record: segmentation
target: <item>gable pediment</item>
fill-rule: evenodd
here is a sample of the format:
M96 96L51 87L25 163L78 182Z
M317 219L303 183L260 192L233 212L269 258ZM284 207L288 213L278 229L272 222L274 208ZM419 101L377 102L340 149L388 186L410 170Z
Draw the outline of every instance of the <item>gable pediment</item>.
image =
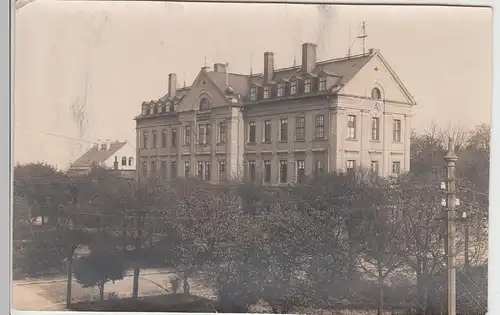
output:
M225 96L223 91L216 85L206 73L207 72L201 70L197 77L194 81L190 88L188 93L180 100L177 111L199 110L201 103L204 98L208 99L211 108L219 106L223 106L228 105L229 102ZM205 104L205 101L202 102Z
M379 52L377 52L342 88L338 93L342 94L359 96L371 98L373 89L376 88L380 90L384 100L412 105L416 104L415 100L395 72Z

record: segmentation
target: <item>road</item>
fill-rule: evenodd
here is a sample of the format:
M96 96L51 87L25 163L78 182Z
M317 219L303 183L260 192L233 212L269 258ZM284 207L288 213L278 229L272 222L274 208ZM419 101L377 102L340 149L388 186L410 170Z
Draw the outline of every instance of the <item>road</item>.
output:
M55 311L64 310L66 291L66 281L63 277L58 279L44 280L25 280L13 281L13 309L25 311ZM139 295L142 296L156 294L163 292L165 287L170 288L169 281L174 275L171 270L151 269L141 270L139 286ZM111 293L113 293L121 297L131 297L133 280L132 273L128 272L125 278L114 283L109 282L105 286L105 296ZM95 288L82 288L79 284L74 281L72 285L72 297L74 301L78 301L98 298L100 292ZM194 294L207 297L213 297L213 291L195 279L191 279L190 284L191 292Z

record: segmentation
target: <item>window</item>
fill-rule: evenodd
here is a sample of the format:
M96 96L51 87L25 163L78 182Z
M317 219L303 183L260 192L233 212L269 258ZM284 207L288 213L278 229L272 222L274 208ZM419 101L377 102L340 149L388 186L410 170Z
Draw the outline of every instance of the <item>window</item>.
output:
M305 117L297 117L296 120L296 140L304 140L305 138Z
M224 181L222 180L226 180L226 161L224 160L220 160L219 163L219 180Z
M401 142L401 120L399 120L395 119L393 123L394 124L393 129L393 141L396 142Z
M376 141L380 140L379 133L380 135L380 119L377 117L372 117L372 137L371 135L372 140Z
M250 123L249 121L248 141L250 143L255 143L256 139L256 125L255 121L251 121Z
M280 183L287 183L287 167L288 165L287 160L280 160L279 163L280 166L279 171L279 175Z
M256 87L252 87L250 93L250 100L255 100L257 99L256 95L257 97L256 93L257 95Z
M142 164L142 176L143 178L147 177L147 163L145 160Z
M205 129L205 143L207 144L211 144L212 142L212 131L211 133L212 127L211 129L212 125L210 124L206 124Z
M187 125L185 126L184 143L186 145L190 145L191 143L191 125Z
M153 130L152 135L152 147L155 148L157 147L157 134L156 130Z
M142 108L142 115L147 115L147 105L143 105Z
M264 142L271 142L271 120L266 120L264 123Z
M398 161L394 161L392 164L392 173L393 175L397 175L400 174L401 168L400 162Z
M198 169L197 171L198 179L201 180L203 179L203 163L204 162L200 161L198 163Z
M204 144L205 142L205 135L206 137L205 130L205 126L204 124L200 124L199 126L198 124L198 144Z
M154 107L155 106L151 105L149 107L149 112L151 115L154 114Z
M176 128L172 128L171 133L171 146L174 148L178 147L177 146L177 130Z
M128 165L127 164L127 158L126 157L122 157L121 165L124 166Z
M220 122L219 125L219 143L226 143L227 139L226 128L226 122Z
M286 118L282 118L284 119L280 119L280 141L288 141L288 119Z
M283 84L278 84L277 89L277 96L280 97L284 96L284 91L285 85Z
M128 161L128 165L131 166L133 165L133 157L129 157Z
M154 175L156 174L157 170L157 168L156 161L152 161L151 164L151 174Z
M382 97L380 89L379 90L376 86L375 88L373 88L371 93L371 97L374 99L380 100Z
M265 99L269 98L269 86L268 88L267 86L263 88L263 98Z
M167 130L165 129L162 130L161 142L161 146L165 148L167 147L167 143L166 145L167 139Z
M356 116L354 115L348 115L348 139L356 139Z
M311 79L306 79L304 82L304 92L306 93L310 93L311 91Z
M326 76L325 78L324 76L319 78L319 88L318 86L319 91L325 91L326 89Z
M371 164L371 170L373 173L378 175L379 173L379 162L377 161L372 161Z
M318 139L323 139L325 135L324 132L324 115L317 115L315 118L315 138Z
M160 172L160 178L164 180L165 179L166 179L167 162L166 161L162 161L161 163Z
M143 149L147 149L148 147L148 135L147 131L144 131L143 134Z
M102 143L101 146L101 150L104 151L107 149L107 144L106 143Z
M256 162L254 160L250 160L249 162L248 160L248 176L250 181L255 181L256 175Z
M200 100L200 105L199 109L202 110L209 110L210 108L210 101L209 99L205 97Z
M298 81L294 80L290 82L290 94L292 95L296 95L297 93L297 82Z
M172 161L171 164L171 178L173 179L177 177L177 165L176 161Z
M210 161L205 161L204 164L204 180L211 180L211 165Z
M315 170L314 171L316 176L321 175L324 171L324 164L322 160L316 160L315 166Z
M270 183L271 181L271 161L269 160L265 160L264 163L264 182L266 183Z
M299 183L303 183L305 179L305 161L303 160L298 160L296 161L297 169L297 182Z
M190 170L190 162L188 161L184 161L184 178L189 178Z
M356 164L355 160L348 160L346 164L347 171L350 172L354 171L356 166Z

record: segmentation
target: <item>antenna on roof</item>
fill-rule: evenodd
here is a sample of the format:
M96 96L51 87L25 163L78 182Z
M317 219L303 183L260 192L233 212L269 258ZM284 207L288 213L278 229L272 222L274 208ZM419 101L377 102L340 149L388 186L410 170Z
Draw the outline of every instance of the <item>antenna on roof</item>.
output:
M250 51L250 75L251 77L253 73L252 68L252 51Z
M349 44L348 48L347 57L350 58L351 56L351 25L349 22L348 38L348 46Z
M294 58L293 56L294 60L293 66L296 67L296 53L294 49Z
M205 54L204 59L204 67L207 67L207 58Z
M183 77L184 77L183 84L184 89L186 86L186 71L184 70Z
M225 77L226 81L225 83L227 89L229 87L228 82L228 72L229 64L230 63L226 62L226 75Z
M356 38L362 39L362 43L363 55L365 54L365 50L366 48L365 43L366 45L366 38L369 36L366 33L366 25L364 21L362 23L361 30L361 34Z

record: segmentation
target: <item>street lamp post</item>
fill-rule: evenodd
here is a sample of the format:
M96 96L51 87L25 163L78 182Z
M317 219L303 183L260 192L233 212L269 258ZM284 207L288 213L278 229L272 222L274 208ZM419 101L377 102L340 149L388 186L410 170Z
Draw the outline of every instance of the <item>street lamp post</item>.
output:
M447 225L448 231L447 240L447 258L448 279L447 286L448 292L447 297L448 303L448 315L456 315L456 267L455 269L456 251L455 237L456 229L456 182L455 171L458 158L455 152L454 138L449 138L448 151L444 158L446 166L446 187Z

